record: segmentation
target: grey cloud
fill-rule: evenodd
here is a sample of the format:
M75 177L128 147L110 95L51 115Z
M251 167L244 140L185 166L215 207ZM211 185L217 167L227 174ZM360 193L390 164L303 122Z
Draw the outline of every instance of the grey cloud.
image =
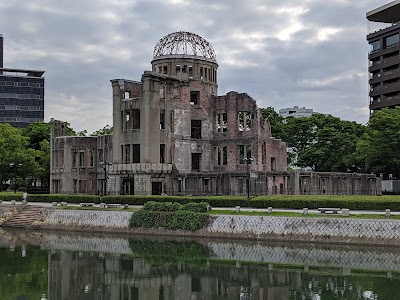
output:
M219 94L234 90L247 93L258 101L260 107L273 106L277 109L296 105L309 107L321 112L365 123L368 117L367 72L367 47L365 39L367 29L365 12L387 2L368 0L363 1L287 0L283 1L269 0L223 0L185 1L181 3L166 0L110 1L103 0L69 1L31 0L28 5L21 5L22 0L4 2L0 7L0 27L5 39L5 66L10 67L41 69L46 70L46 118L54 117L66 120L77 130L87 129L89 133L112 123L110 79L121 78L139 80L143 71L151 68L152 51L156 42L166 34L176 31L189 31L199 34L211 43L216 51L219 64ZM303 25L285 41L276 38L279 32L293 24L294 20ZM323 42L317 39L318 30L326 27L343 29ZM288 9L301 6L305 10L296 16L292 13L277 13L284 8ZM353 78L352 74L365 74Z

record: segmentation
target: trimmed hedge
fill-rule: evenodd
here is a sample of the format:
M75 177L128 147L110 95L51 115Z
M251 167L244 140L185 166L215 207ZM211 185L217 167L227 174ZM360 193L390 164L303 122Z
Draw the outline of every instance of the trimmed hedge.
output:
M264 208L270 207L279 208L301 209L305 207L312 209L323 207L329 207L348 208L354 210L381 210L388 209L400 211L400 195L382 196L345 196L323 195L279 195L261 196L255 197L249 200L245 197L239 196L148 196L132 195L130 196L110 196L102 197L102 202L119 204L142 205L150 201L163 202L175 202L184 205L193 202L189 206L194 207L197 203L206 202L212 207L232 207L239 206L243 207ZM96 195L77 195L51 194L28 194L28 202L63 202L74 203L89 202L100 203L100 197ZM22 192L2 192L0 195L0 200L7 201L15 200L22 201ZM197 208L193 211L200 211Z
M161 227L173 230L182 230L193 231L198 230L204 226L208 220L209 215L188 211L181 210L173 212L150 211L142 209L133 214L130 220L129 227L132 228L136 227L149 228L159 228Z
M27 198L28 202L43 202L47 203L56 202L65 202L78 204L82 202L89 202L100 203L100 197L96 195L78 195L56 194L28 194ZM7 201L15 200L18 201L22 201L22 193L0 193L0 200Z
M181 205L179 203L175 202L161 202L149 201L145 203L143 207L144 210L153 211L170 212L174 212L180 209L181 209Z
M191 202L181 206L181 210L190 211L200 213L206 213L209 209L209 204L206 202L202 202L198 203L194 202Z
M285 208L300 209L305 208L316 209L322 207L328 207L347 208L353 210L383 210L388 209L400 211L400 197L392 196L353 196L315 195L302 195L298 196L294 195L288 196L259 196L250 200L249 203L249 207L260 208L274 207L277 208Z

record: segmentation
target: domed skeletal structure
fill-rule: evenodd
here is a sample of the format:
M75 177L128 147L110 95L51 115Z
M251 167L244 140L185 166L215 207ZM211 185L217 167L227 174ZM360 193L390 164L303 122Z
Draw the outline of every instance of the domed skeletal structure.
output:
M214 50L210 43L203 38L196 34L188 32L181 31L172 33L165 36L158 41L154 49L153 58L157 58L165 56L174 55L191 55L195 56L204 57L211 60L216 62L216 55Z

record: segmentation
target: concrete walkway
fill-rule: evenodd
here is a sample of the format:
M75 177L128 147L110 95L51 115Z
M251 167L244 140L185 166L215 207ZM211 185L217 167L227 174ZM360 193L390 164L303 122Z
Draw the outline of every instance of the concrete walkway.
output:
M350 214L360 214L381 215L385 215L385 211L359 210L350 210ZM291 209L277 208L273 208L272 212L280 212L303 213L303 209ZM267 208L255 208L241 207L240 210L244 212L263 212L267 213ZM34 202L28 202L28 205L32 206L36 206L52 208L52 203ZM234 211L237 209L234 207L212 207L212 209L217 211L220 210L230 210ZM309 209L307 212L317 214L322 214L316 209ZM142 205L129 205L129 208L134 208L139 209L143 207ZM391 215L400 215L400 211L390 211ZM79 204L68 203L68 206L75 207L80 207ZM1 205L11 205L11 201L3 201ZM16 205L22 205L22 201L16 201ZM94 207L100 207L100 204L95 204Z

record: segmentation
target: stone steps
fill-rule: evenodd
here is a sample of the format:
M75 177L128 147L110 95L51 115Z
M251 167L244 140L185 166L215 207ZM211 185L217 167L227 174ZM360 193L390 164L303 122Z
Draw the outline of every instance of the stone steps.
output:
M41 209L39 208L33 208L27 207L18 213L18 214L14 215L9 219L2 224L3 227L22 228L26 229L27 228L31 227L31 226L35 221L39 220L41 213Z

